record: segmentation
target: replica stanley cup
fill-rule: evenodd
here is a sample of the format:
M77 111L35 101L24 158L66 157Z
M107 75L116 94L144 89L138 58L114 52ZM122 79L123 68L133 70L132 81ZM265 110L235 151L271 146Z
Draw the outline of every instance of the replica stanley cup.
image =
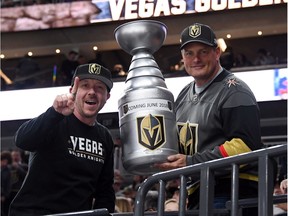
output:
M122 25L115 29L115 37L120 47L125 51L133 56L131 62L125 84L124 93L118 102L119 115L120 135L123 149L122 156L123 167L130 173L140 175L148 175L159 171L153 165L167 160L167 156L178 153L178 140L176 126L176 119L174 111L174 98L172 93L167 89L164 78L152 54L161 47L166 37L167 29L163 23L156 21L140 20L142 21L133 21Z

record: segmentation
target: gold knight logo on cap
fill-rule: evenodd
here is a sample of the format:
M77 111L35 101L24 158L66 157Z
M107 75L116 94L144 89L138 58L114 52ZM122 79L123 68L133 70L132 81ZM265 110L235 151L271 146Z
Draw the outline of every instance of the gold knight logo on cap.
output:
M89 64L89 71L87 71L91 74L98 74L96 75L100 74L101 68L101 66L97 64Z
M189 36L193 37L194 38L199 37L197 36L201 35L201 26L199 25L195 25L197 24L190 26L189 29Z

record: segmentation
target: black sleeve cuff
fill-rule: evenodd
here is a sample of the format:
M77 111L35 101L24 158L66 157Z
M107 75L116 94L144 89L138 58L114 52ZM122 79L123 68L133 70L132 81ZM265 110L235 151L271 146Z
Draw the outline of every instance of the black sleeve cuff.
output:
M192 160L192 156L188 155L186 157L186 162L187 166L192 165L193 164Z

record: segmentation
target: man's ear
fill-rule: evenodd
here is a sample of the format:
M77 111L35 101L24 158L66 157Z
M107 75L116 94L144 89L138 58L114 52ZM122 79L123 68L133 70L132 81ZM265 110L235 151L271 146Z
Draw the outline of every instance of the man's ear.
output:
M219 60L221 56L222 52L220 47L219 46L215 48L215 51L217 56L217 60Z

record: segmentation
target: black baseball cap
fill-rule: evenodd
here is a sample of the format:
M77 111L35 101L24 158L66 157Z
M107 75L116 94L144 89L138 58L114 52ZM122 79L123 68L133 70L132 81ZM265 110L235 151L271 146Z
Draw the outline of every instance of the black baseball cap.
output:
M86 64L80 65L77 67L73 76L71 86L73 86L75 77L79 77L80 80L87 79L95 79L101 81L106 85L109 93L113 86L113 83L111 77L111 72L106 68L98 64L94 63L89 63L91 64Z
M197 23L195 23L187 27L182 31L181 36L181 45L180 49L183 49L184 46L189 43L194 42L199 42L213 47L217 47L218 46L217 41L215 34L209 26L203 24Z

